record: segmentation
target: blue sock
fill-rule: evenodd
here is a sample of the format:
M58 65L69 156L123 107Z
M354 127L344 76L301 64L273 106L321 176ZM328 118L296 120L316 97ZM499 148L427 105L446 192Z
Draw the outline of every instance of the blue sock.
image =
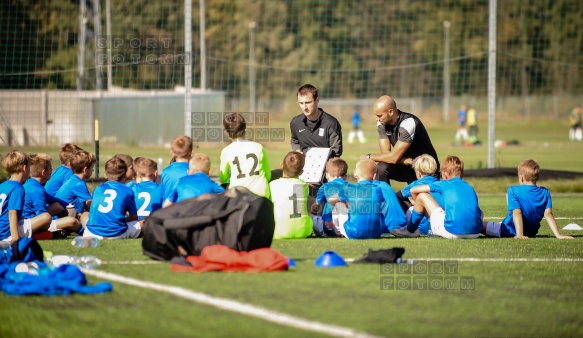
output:
M419 225L425 216L424 213L420 213L413 209L412 211L411 209L411 220L409 224L407 226L407 230L412 233L416 231L418 229Z

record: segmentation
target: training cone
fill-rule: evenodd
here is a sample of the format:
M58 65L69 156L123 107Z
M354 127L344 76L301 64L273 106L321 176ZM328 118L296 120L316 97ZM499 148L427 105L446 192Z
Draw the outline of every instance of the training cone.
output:
M583 230L583 228L577 224L573 223L571 223L562 228L564 230Z
M336 252L332 251L326 251L316 259L315 264L316 267L336 267L347 266L347 264L345 260L339 255Z
M288 267L296 267L296 262L292 259L288 257L286 257L288 261Z

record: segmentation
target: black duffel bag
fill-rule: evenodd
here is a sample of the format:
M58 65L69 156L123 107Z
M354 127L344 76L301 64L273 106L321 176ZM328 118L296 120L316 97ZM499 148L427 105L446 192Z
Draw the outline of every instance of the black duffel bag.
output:
M238 251L248 251L271 246L275 226L273 204L269 199L251 193L248 189L241 187L235 187L221 194L205 194L193 199L185 200L154 212L146 219L143 229L144 234L142 244L143 254L157 260L170 260L176 256L199 255L206 246L221 244Z

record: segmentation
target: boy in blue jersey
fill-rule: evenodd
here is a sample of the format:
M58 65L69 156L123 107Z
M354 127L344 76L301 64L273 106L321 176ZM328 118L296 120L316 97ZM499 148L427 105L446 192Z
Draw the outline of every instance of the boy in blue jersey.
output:
M30 219L33 224L39 221L38 218L42 218L43 229L46 226L50 232L56 232L59 230L78 231L81 226L80 222L76 218L67 216L61 218L53 219L50 217L62 214L65 209L57 202L50 203L50 199L43 186L51 176L52 171L51 158L46 154L35 154L30 156L30 177L23 185L25 192L25 201L22 215L24 219Z
M374 179L373 184L377 185L381 190L384 201L381 209L381 213L384 218L384 223L386 228L382 231L385 233L390 233L393 229L400 228L406 225L406 216L400 204L396 194L392 187L386 182L375 180Z
M72 158L76 152L82 150L81 148L76 145L70 143L66 143L61 149L59 155L61 165L54 170L50 178L44 186L45 190L49 196L54 197L59 189L73 174L73 172L70 166L70 162ZM66 205L62 206L66 208Z
M136 173L136 182L131 188L133 191L137 210L138 220L142 220L148 216L153 212L161 208L163 201L163 196L162 187L156 183L157 175L157 162L149 158L141 157L137 157L133 162L133 166Z
M434 175L437 168L437 164L434 158L427 154L423 154L414 159L413 164L417 180L408 185L401 190L401 196L412 199L412 196L410 191L413 187L421 185L434 183L439 180ZM414 232L415 226L412 224L417 224L421 234L428 235L430 228L429 219L425 214L415 211L413 205L406 210L406 224L410 231ZM441 196L436 192L429 192L440 205Z
M326 182L319 188L316 198L316 203L323 208L321 219L321 223L316 219L320 216L314 216L314 232L317 237L335 237L341 234L340 227L346 220L348 216L345 204L339 203L332 205L329 201L331 198L338 197L340 192L348 183L346 180L348 168L347 162L340 158L331 158L326 165ZM321 224L324 226L317 226Z
M26 154L19 151L12 151L5 156L2 160L2 164L7 172L11 177L0 185L0 241L9 243L14 242L21 238L31 237L34 232L46 230L50 221L50 215L42 216L26 220L22 218L22 212L24 207L25 193L22 183L29 178L30 170L30 158Z
M441 172L442 180L426 185L420 185L413 187L410 191L415 201L414 210L420 213L427 212L430 218L431 230L434 235L450 239L463 238L478 238L481 230L483 214L478 204L478 198L473 188L466 182L462 180L464 162L456 156L449 156L441 163ZM396 237L420 237L418 226L421 220L419 216L417 223L413 223L410 230L407 226L391 231ZM434 197L429 193L436 192L441 194L441 200L439 204Z
M125 186L125 176L127 171L127 167L121 158L112 158L105 163L105 177L109 180L94 189L93 194L93 198L85 231L83 237L90 237L114 239L138 238L141 233L141 223L137 221L137 210L133 192L131 188Z
M484 222L483 226L482 233L489 237L513 237L517 239L525 239L536 236L540 227L540 223L543 217L544 217L556 238L561 239L573 239L573 237L560 234L552 210L551 194L546 188L537 186L536 183L539 178L540 167L536 161L530 159L520 162L518 169L518 178L520 185L509 187L507 194L508 216L501 222Z
M348 184L339 194L339 203L344 202L348 204L348 219L340 228L341 234L350 239L368 239L379 238L385 229L384 218L382 214L382 208L384 201L381 189L372 182L376 176L376 165L375 161L368 159L363 159L357 162L354 174L358 181L356 184Z
M210 159L206 154L200 153L196 153L191 157L189 164L188 175L181 178L180 179L176 188L168 197L164 203L164 207L166 207L173 204L187 199L194 198L206 193L211 193L215 194L224 192L225 190L208 176L210 172Z
M84 150L76 152L73 156L70 163L73 174L59 189L56 194L56 198L74 206L78 215L80 215L80 220L82 225L86 223L91 202L91 195L84 180L88 179L92 175L96 159L94 155Z
M112 157L114 158L118 158L122 160L126 165L127 169L125 177L126 186L127 186L131 188L136 184L135 178L136 180L136 172L134 168L134 160L130 155L124 154L117 154Z
M163 191L163 197L164 201L169 197L176 188L180 179L188 174L189 162L192 155L193 147L192 140L190 137L182 135L177 137L172 141L171 150L171 155L174 161L162 171L161 178L161 184Z

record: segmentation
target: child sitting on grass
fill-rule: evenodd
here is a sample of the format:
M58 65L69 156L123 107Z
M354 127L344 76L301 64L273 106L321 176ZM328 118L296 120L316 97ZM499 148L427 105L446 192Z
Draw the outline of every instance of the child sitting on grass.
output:
M520 162L518 169L518 180L520 184L508 188L507 194L508 216L501 222L483 222L482 233L489 237L513 237L517 239L525 239L536 236L540 227L540 223L543 217L544 217L556 238L561 239L573 239L573 237L560 234L556 221L552 212L552 204L551 195L548 189L536 185L539 178L540 167L536 161L531 159Z
M348 183L346 180L348 167L347 162L340 158L331 158L326 165L326 183L323 184L318 191L316 199L316 203L323 209L321 219L322 223L319 223L315 216L314 221L314 233L319 237L335 237L340 235L340 226L347 220L348 216L345 203L338 203L334 206L328 201L334 197L338 198L340 192ZM318 226L318 223L323 225Z
M435 182L439 180L434 175L437 168L437 164L434 158L427 154L423 154L414 159L413 164L417 180L408 185L401 190L401 195L406 198L410 198L412 201L412 196L410 191L413 187L426 184L427 185ZM417 223L419 218L421 218L419 225L420 234L427 235L430 229L429 218L423 213L416 212L413 206L410 206L406 212L406 225L408 226L413 223ZM437 192L430 192L436 201L440 201L440 197Z
M348 218L340 228L342 235L350 239L370 239L379 238L385 229L384 217L382 214L382 208L384 200L381 189L373 181L376 176L376 162L370 159L363 159L357 162L354 176L359 181L355 184L348 184L339 194L339 203L347 203L348 209Z
M192 155L193 148L192 139L184 135L176 137L172 142L171 147L171 154L173 162L162 171L161 176L161 183L164 201L169 197L176 188L180 179L188 174L187 172L189 165L188 163Z
M162 187L156 183L157 175L157 162L152 159L143 157L137 157L133 162L133 167L136 174L136 183L130 187L134 193L134 197L137 209L138 220L142 220L147 217L153 212L161 208L163 203L163 194ZM126 179L128 176L126 171L126 173Z
M308 213L307 204L307 200L309 193L309 189L308 184L297 177L302 174L305 159L303 154L296 152L289 152L281 163L282 177L269 183L271 191L278 192L273 195L275 224L274 239L306 238L312 234L313 224L312 220Z
M44 187L46 192L49 196L54 197L62 185L73 175L73 171L71 168L70 163L72 159L76 152L82 150L81 148L74 144L68 143L61 148L59 153L59 157L61 164L52 173L50 179L46 183Z
M116 239L137 238L141 235L141 223L137 221L137 211L133 192L131 188L125 186L125 180L127 168L123 160L116 158L112 158L105 163L105 178L109 180L95 188L93 192L93 198L84 236L89 237Z
M184 200L197 197L206 193L211 193L216 194L226 191L209 177L210 169L210 159L206 154L200 153L196 153L191 157L189 164L188 175L181 178L180 179L176 188L170 195L164 204L165 207Z
M462 180L464 163L456 156L449 156L442 162L441 171L442 180L426 185L415 186L410 191L415 201L414 210L420 214L427 212L430 218L431 230L434 235L450 239L465 238L478 238L482 227L483 214L478 204L478 198L473 188L466 182ZM409 225L392 231L396 237L420 237L420 232L418 227L422 217L418 217L416 221ZM439 203L430 193L435 192L442 194Z

